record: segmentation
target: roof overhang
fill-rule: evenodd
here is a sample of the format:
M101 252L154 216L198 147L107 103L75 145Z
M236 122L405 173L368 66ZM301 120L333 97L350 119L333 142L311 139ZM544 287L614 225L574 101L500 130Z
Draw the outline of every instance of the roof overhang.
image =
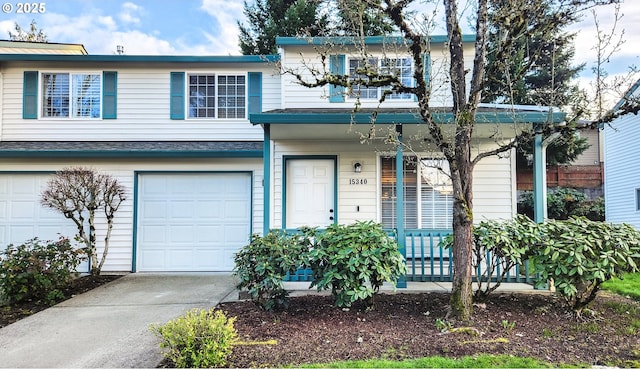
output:
M276 45L281 46L293 46L312 45L316 46L325 45L340 45L344 46L364 44L367 45L399 45L407 43L411 41L401 36L377 36L355 37L344 36L342 37L276 37ZM431 35L426 37L430 43L446 43L450 38L446 35ZM473 42L477 39L475 34L464 34L462 37L462 42Z
M58 141L54 142L48 141L5 141L0 143L0 158L263 158L263 141L234 142L226 141L146 141L124 142L116 141L84 141L80 142Z
M56 62L92 62L145 63L193 63L197 64L212 63L271 63L279 60L279 55L241 55L211 56L192 56L170 55L71 55L49 54L0 54L0 62L21 61L35 62L39 61Z
M402 110L386 110L354 112L350 110L327 109L323 110L315 109L285 109L259 113L250 114L250 122L255 125L260 124L290 124L294 125L305 124L337 124L370 123L375 120L375 124L402 124L407 125L424 124L423 120L415 110L406 109ZM476 122L480 124L511 124L515 123L546 124L558 124L564 121L566 114L552 111L524 111L512 110L512 111L492 109L493 110L481 110L476 113ZM432 111L432 115L435 122L445 124L451 124L456 121L453 113L445 111Z

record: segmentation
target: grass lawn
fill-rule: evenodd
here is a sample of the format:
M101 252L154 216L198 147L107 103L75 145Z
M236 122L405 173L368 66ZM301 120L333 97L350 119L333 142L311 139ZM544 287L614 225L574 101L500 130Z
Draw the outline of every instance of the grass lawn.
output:
M602 284L602 289L624 296L627 296L635 300L640 300L640 273L629 273L620 278L612 279Z
M340 362L326 364L310 365L304 365L301 367L310 368L547 368L555 366L536 360L528 358L522 358L506 355L480 355L476 356L469 356L457 359L440 357L430 357L398 361L384 360L364 360Z

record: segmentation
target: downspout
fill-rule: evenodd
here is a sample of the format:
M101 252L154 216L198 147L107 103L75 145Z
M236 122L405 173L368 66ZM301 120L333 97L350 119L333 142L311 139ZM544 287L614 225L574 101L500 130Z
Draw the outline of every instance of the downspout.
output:
M543 131L541 123L535 126L534 147L533 190L534 206L534 221L537 223L543 223L548 216L547 203L547 186L546 163L546 150L549 145L561 135L560 132L555 132L545 139L543 141Z
M406 255L406 240L404 216L404 180L403 165L404 161L403 159L402 136L402 125L396 125L396 129L398 142L396 152L396 212L397 240L400 253L404 256ZM407 283L406 279L403 275L397 282L396 287L399 288L407 288Z

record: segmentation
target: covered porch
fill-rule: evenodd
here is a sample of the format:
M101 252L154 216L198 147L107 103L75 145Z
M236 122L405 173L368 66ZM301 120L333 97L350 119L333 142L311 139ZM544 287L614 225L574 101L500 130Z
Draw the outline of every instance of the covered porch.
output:
M419 207L431 206L420 191L421 174L417 168L418 194L416 199L416 185L405 183L415 177L407 176L407 156L416 156L419 168L422 160L432 160L434 152L415 153L416 143L429 137L427 129L417 115L406 109L353 112L349 110L285 109L250 115L251 124L262 126L264 131L264 235L272 228L294 231L301 225L321 228L331 223L349 223L355 220L372 220L382 223L396 240L407 264L407 275L400 288L413 281L432 282L447 282L452 280L453 260L451 251L440 246L442 239L451 233L451 223L436 212L430 215L441 222L432 222ZM481 195L473 205L476 220L510 218L516 213L515 166L509 157L480 168L478 190ZM485 107L478 114L474 138L475 148L480 150L492 144L497 132L501 132L502 139L508 139L524 128L561 123L565 114L548 112L535 107L520 110ZM327 161L326 171L333 172L328 178L328 192L323 190L322 196L309 192L297 191L289 178L298 167L290 166L292 162L309 163ZM311 216L313 210L306 207L314 198L326 196L330 198L321 212L327 212L326 223L318 222L302 223L294 221L295 207L292 202L303 201L305 206L301 214ZM507 276L507 282L532 282L527 266L521 266ZM453 117L449 112L433 112L438 121L452 126L445 131L453 132ZM535 145L534 159L538 164L544 163L541 131ZM289 277L290 281L310 281L309 272L302 270ZM394 171L391 185L384 187L388 172L390 167ZM543 178L539 169L534 178L540 182L536 191L541 191ZM391 188L392 201L385 201L387 195L386 188ZM545 196L538 194L535 202L540 202ZM394 142L384 137L391 134Z

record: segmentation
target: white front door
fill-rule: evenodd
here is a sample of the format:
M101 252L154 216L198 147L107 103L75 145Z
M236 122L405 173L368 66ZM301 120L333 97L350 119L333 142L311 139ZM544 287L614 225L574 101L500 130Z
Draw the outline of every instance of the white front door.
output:
M286 228L298 228L303 226L316 227L325 227L333 223L336 215L334 207L335 199L335 189L334 170L335 164L333 159L288 159L286 163Z

